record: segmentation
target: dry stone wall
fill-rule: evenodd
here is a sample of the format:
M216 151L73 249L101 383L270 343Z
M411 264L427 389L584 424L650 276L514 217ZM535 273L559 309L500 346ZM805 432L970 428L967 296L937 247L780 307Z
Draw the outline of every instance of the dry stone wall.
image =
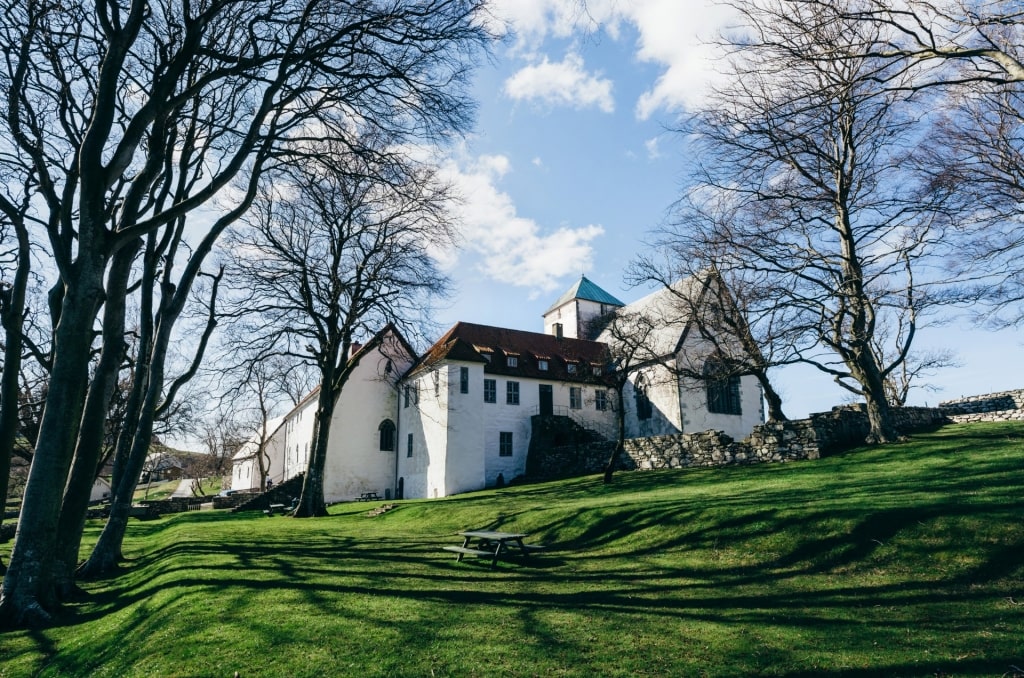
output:
M938 405L947 415L950 420L958 423L988 421L1024 421L1024 389L974 396L942 402Z
M759 425L744 441L735 441L721 431L686 433L627 440L618 465L621 470L644 470L780 462L819 458L863 443L870 429L864 406L835 407L831 412L812 414L808 419ZM531 476L541 478L567 477L601 472L614 447L612 441L556 447L531 449ZM907 433L941 425L949 421L942 410L935 408L902 408L896 411L896 426L902 432Z

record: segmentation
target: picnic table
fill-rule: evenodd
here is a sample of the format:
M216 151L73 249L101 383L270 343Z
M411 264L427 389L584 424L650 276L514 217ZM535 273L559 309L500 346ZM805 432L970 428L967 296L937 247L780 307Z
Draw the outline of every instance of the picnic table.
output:
M499 558L509 551L509 544L516 546L520 554L527 556L533 551L543 549L543 546L526 544L522 541L528 534L513 533L485 530L460 531L458 534L464 537L463 545L459 546L444 546L442 549L457 553L457 562L461 562L466 555L491 558L491 567L494 568Z
M363 492L357 500L361 502L364 501L375 501L380 500L379 495L374 491L369 492Z

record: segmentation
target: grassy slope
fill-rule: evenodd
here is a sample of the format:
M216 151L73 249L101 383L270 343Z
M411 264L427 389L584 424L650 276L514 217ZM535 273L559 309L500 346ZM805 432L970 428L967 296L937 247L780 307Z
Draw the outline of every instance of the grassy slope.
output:
M951 426L899 446L855 451L817 462L742 468L620 474L610 488L591 478L463 495L445 500L405 502L384 517L366 518L367 504L336 505L330 518L306 521L214 512L184 514L130 526L126 570L116 579L88 585L91 597L71 610L65 625L42 632L0 634L0 676L298 676L632 676L636 675L917 676L1001 676L1024 667L1024 426L1020 425ZM459 564L438 546L457 543L454 533L473 526L524 531L551 548L531 563L503 564L494 572L474 562Z

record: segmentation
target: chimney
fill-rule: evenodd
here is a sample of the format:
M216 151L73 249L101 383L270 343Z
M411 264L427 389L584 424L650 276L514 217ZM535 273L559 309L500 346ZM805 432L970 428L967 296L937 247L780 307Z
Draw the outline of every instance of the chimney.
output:
M363 344L355 342L353 342L350 346L349 359L352 359L355 355L357 353L362 349Z
M558 339L563 339L563 327L562 323L553 323L552 329L554 336Z

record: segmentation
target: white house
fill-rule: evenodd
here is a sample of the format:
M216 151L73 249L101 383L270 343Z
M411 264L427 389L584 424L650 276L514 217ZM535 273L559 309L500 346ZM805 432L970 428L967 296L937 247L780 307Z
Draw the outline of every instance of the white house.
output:
M525 473L534 415L567 417L583 427L612 438L615 430L615 393L608 375L614 369L617 345L608 323L626 314L638 314L655 320L642 360L630 374L624 393L627 437L719 429L739 440L763 420L760 386L753 377L735 377L704 382L678 376L677 364L714 360L711 349L692 328L692 320L678 313L665 289L626 306L584 276L544 313L543 333L458 322L419 358L395 327L389 326L351 354L357 364L335 407L325 471L325 499L329 502L348 500L372 490L385 497L424 498L443 497L508 482ZM309 458L318 391L314 391L286 415L274 438L281 451L282 480L304 471ZM702 295L702 281L691 280L681 283L689 292ZM235 472L251 461L238 457Z
M231 489L240 490L258 490L260 486L260 475L258 455L260 448L260 438L266 438L263 448L264 462L268 480L277 484L287 477L284 468L285 437L280 430L284 424L284 417L279 417L266 421L265 437L258 432L243 443L232 459L232 472Z

